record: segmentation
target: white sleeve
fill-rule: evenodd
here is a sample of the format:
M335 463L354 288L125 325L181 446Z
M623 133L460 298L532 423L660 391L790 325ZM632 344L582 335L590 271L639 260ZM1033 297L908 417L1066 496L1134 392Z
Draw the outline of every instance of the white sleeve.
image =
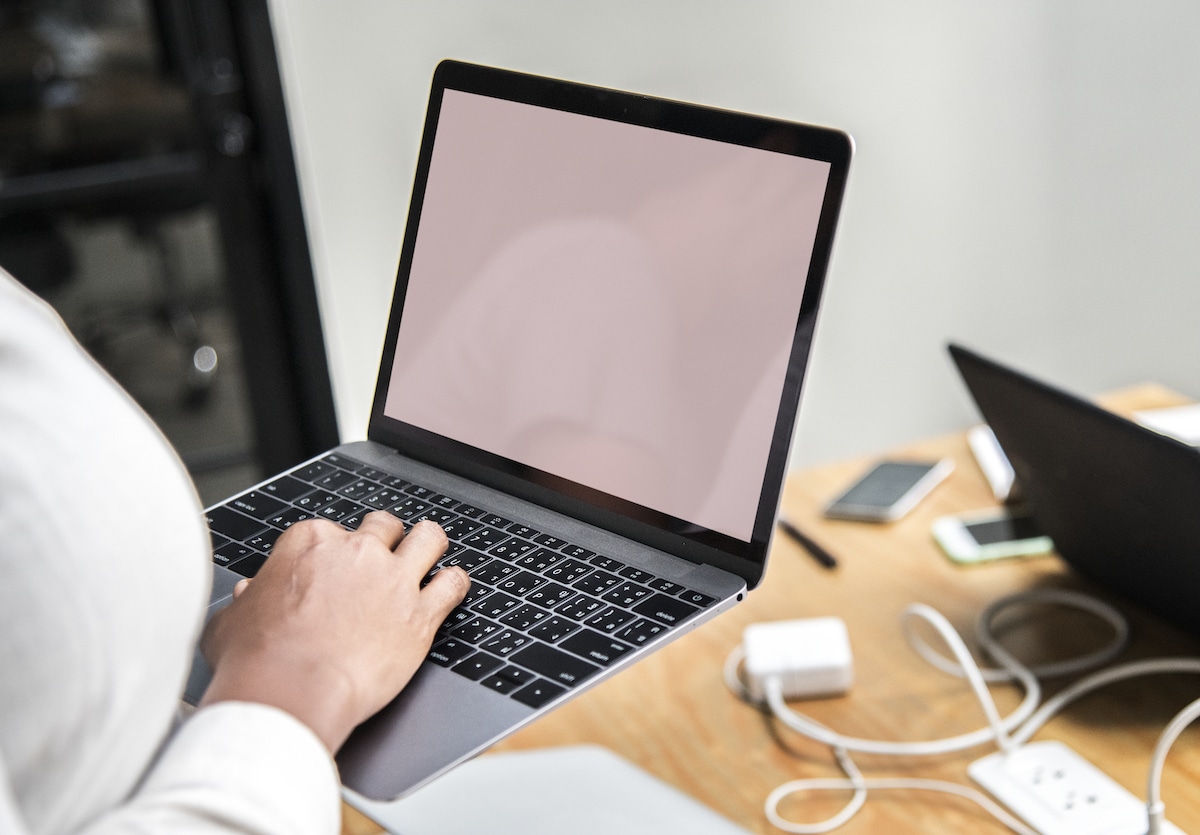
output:
M316 835L335 835L339 832L341 807L336 767L322 744L308 728L285 712L264 705L228 702L202 708L181 725L133 796L79 831L78 835ZM22 822L0 762L0 835L26 835L29 831Z

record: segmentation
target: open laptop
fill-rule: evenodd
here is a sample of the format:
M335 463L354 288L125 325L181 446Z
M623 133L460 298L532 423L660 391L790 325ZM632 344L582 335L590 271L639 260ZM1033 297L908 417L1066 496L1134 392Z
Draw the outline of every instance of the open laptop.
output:
M311 515L355 526L370 509L388 510L409 523L429 517L444 525L452 543L442 563L463 566L472 576L472 591L439 632L427 661L399 698L354 733L337 758L348 789L373 800L399 797L729 607L760 581L773 528L820 295L853 146L844 133L455 62L444 62L435 72L367 440L345 444L208 510L216 562L212 611L226 604L234 582L257 571L282 529ZM201 696L208 670L198 657L188 696Z
M1200 633L1200 451L984 357L954 343L948 349L977 406L1010 461L1028 507L1064 559L1083 576L1194 633Z

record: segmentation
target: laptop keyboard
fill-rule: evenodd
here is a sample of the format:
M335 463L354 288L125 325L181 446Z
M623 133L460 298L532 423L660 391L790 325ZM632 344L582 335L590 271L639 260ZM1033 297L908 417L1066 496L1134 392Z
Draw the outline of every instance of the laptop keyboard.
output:
M450 564L462 567L472 579L469 592L438 630L428 660L530 706L538 707L586 680L634 650L716 602L714 598L525 525L335 453L299 467L265 485L231 499L207 512L215 562L250 578L260 569L282 531L304 518L323 517L355 530L369 511L386 510L410 525L429 518L443 526L451 543L431 574Z

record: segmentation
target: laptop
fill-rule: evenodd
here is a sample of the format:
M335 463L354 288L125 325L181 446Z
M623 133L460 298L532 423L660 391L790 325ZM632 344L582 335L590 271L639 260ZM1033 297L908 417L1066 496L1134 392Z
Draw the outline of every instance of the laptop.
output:
M1042 529L1052 538L1060 555L1082 576L1195 634L1200 633L1200 462L1198 450L953 343L948 349L974 400L1011 463L1026 502Z
M367 440L344 444L207 510L215 558L212 612L227 603L233 583L261 567L283 529L314 515L354 528L370 510L388 510L410 524L427 517L445 527L451 545L440 563L463 566L473 579L467 600L443 623L426 662L398 699L354 732L336 758L345 788L366 798L388 800L404 795L740 601L762 578L852 146L841 132L451 61L435 69ZM201 696L209 671L198 656L187 697Z

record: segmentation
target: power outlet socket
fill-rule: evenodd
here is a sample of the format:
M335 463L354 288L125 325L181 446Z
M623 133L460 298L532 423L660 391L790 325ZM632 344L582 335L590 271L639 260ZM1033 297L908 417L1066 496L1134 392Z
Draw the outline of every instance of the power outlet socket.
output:
M1041 741L1028 744L1010 753L998 752L976 761L968 767L968 774L981 786L1042 835L1145 835L1148 825L1147 811L1144 803L1066 745L1055 741ZM1161 831L1173 835L1185 835L1176 827L1164 821Z

